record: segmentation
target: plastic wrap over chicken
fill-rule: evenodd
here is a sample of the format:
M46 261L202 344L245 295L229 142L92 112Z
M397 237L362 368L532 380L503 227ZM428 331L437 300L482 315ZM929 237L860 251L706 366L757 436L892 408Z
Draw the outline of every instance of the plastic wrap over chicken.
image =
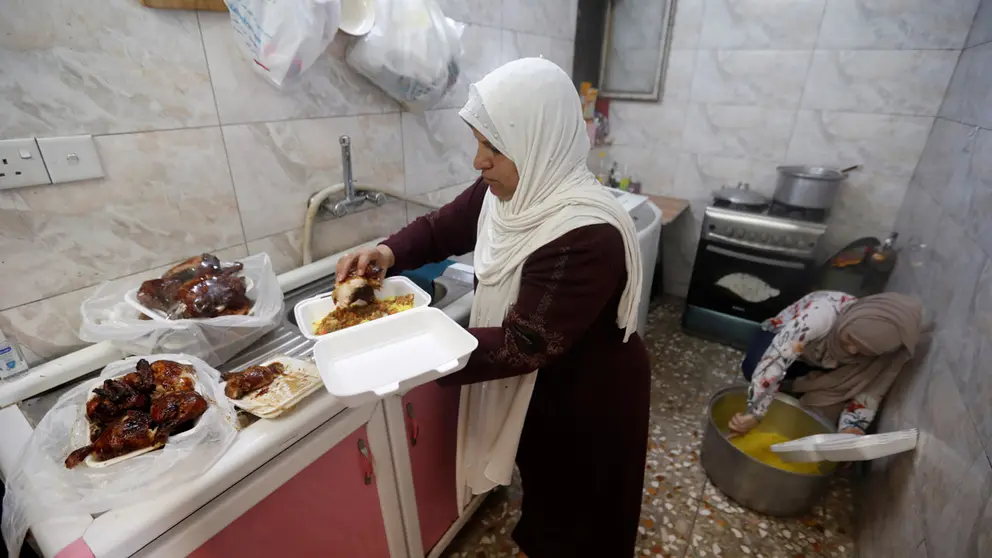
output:
M220 365L251 344L283 319L285 307L283 293L268 255L262 253L237 259L237 264L224 263L208 254L187 260L169 270L160 278L139 284L120 280L103 284L81 304L80 338L89 342L110 341L127 354L182 353L196 356L213 365Z
M243 268L243 264L235 263L225 267L215 255L204 254L189 259L168 270L161 278L145 281L141 286L137 294L138 301L150 309L164 312L169 319L210 318L226 315L244 315L250 311L252 304L246 293L247 287L245 279L237 275Z
M3 501L2 530L10 554L15 557L30 523L81 514L94 514L140 502L144 503L205 473L226 452L236 437L237 411L224 395L219 373L200 359L184 354L159 354L129 358L109 364L98 378L85 381L63 394L38 424L21 453L19 465L5 481L7 493ZM151 448L148 452L101 467L85 466L77 462L83 451L67 463L66 456L83 449L106 461L128 452ZM185 379L193 379L199 391L189 390ZM194 427L182 430L192 422Z

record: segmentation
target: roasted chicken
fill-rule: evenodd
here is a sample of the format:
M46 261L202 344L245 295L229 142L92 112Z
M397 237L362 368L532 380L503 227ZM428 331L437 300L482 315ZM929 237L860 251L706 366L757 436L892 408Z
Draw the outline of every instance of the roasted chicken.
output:
M207 401L199 394L193 391L184 391L180 392L172 392L159 395L153 398L150 411L151 418L162 429L171 434L193 422L206 412L208 405Z
M262 388L272 383L276 377L284 372L284 365L277 362L264 366L252 366L240 372L222 374L222 379L226 380L225 393L230 399L239 399L251 392Z
M228 315L248 314L252 303L246 296L246 282L235 274L243 269L241 262L224 268L216 255L204 254L185 261L168 270L160 279L154 279L143 282L137 294L138 301L148 308L163 312L171 319L206 318Z
M100 434L93 443L73 451L65 460L65 467L74 468L92 453L100 461L112 459L142 449L164 445L168 437L168 433L156 427L148 413L137 411L129 411L124 415L103 429Z
M208 409L208 402L195 390L195 370L192 366L168 360L161 360L151 363L142 359L137 362L135 371L116 378L107 379L99 386L93 389L94 396L86 402L86 415L90 424L90 445L74 450L65 461L65 466L72 469L92 453L101 461L107 460L149 447L160 447L166 443L170 435L190 426Z
M360 301L370 304L376 301L375 291L381 288L382 284L381 271L378 267L370 266L363 277L353 271L336 283L332 294L332 298L338 307L346 307Z
M101 386L93 389L94 396L86 402L86 415L91 422L103 425L111 422L130 410L147 410L150 401L148 394L137 390L125 383L120 379L107 379Z
M195 370L192 366L168 360L160 360L150 364L144 359L140 359L137 365L138 370L147 370L151 372L157 391L161 393L184 391L193 391L195 384L194 380Z

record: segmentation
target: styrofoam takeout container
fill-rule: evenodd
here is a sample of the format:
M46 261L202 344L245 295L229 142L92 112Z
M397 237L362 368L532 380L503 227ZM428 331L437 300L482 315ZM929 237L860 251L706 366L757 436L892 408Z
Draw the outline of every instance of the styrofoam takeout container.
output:
M91 453L84 459L83 464L92 468L104 468L124 461L159 449L164 446L153 446L138 450L110 459L101 461L96 459L95 455ZM194 432L199 425L199 419L197 419L197 423L191 428L181 433L171 436L166 440L180 439ZM87 402L93 399L96 395L93 390L103 385L104 381L109 378L102 377L91 388L87 398ZM204 395L204 390L196 375L187 375L194 380L194 390L202 396ZM89 440L89 431L90 421L85 415L85 408L84 411L84 417L87 427L87 440ZM191 362L179 360L173 362L192 366ZM125 374L112 378L115 379L124 376Z
M249 393L240 399L230 399L233 405L261 418L269 419L277 417L293 407L303 399L320 388L322 384L320 376L316 366L312 363L298 359L280 355L269 359L258 365L263 366L278 362L284 365L284 373L276 377L269 386Z
M862 436L841 433L813 435L788 442L772 445L770 449L786 462L809 462L826 461L839 462L871 460L911 450L916 447L918 435L916 428L902 431Z
M337 307L332 297L332 291L301 301L295 305L294 312L297 324L302 334L309 339L316 340L340 333L347 330L341 330L322 335L318 335L314 333L317 324ZM375 291L376 298L381 299L409 294L414 294L414 309L428 306L431 301L430 295L417 286L413 281L405 277L399 276L384 279L381 288ZM378 320L391 319L407 312L385 317Z
M398 392L403 392L463 368L478 345L478 339L437 308L424 307L402 312L387 319L377 320L339 331L336 335L320 339L314 349L314 359L327 391L350 407L359 406Z
M161 321L168 321L172 322L177 321L168 317L166 313L159 310L155 310L147 307L138 300L137 295L141 285L129 290L125 294L125 301L136 310L154 320ZM246 290L246 295L252 302L252 307L249 311L249 316L255 312L254 302L257 298L254 294L254 283L251 278L238 274L245 282ZM202 320L211 318L193 318Z

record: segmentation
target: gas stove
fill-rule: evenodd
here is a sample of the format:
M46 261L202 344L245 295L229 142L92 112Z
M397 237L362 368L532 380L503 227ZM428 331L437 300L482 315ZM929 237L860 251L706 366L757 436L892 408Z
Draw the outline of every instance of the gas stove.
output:
M820 242L827 230L825 211L812 211L778 205L745 205L716 202L705 209L700 237L682 321L683 328L692 333L744 349L765 321L810 291Z
M705 209L701 237L706 240L768 252L770 255L782 254L796 257L814 259L819 241L828 229L824 223L774 216L770 214L711 206Z

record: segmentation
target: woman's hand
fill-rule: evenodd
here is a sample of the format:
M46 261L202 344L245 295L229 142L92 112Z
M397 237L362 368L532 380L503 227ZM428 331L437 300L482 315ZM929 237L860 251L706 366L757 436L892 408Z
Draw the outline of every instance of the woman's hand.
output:
M740 435L744 435L759 425L759 421L754 415L739 413L737 413L730 421L728 426L732 433Z
M359 276L364 276L369 267L373 266L379 269L380 278L384 277L387 270L395 264L395 257L391 249L385 245L380 245L373 248L363 248L344 256L337 262L336 277L339 282L347 277L349 273L354 269Z

